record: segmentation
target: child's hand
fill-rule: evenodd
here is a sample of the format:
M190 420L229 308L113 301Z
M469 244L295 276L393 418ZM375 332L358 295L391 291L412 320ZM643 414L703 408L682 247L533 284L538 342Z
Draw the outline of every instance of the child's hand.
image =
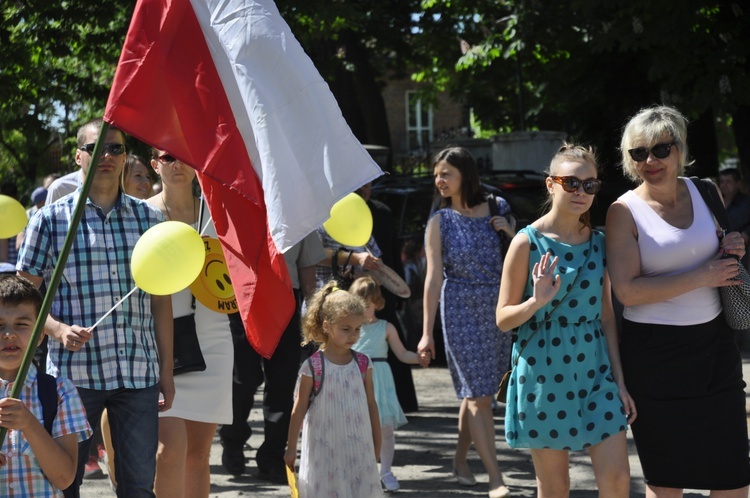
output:
M419 353L419 362L420 366L424 368L428 367L431 361L431 356L429 352L423 351L425 352Z
M7 463L7 458L4 453L0 453L0 467L2 467L6 465Z
M0 427L4 427L15 430L24 430L28 428L33 420L37 420L34 416L19 399L9 398L3 398L0 402Z
M284 459L285 463L289 468L294 469L296 460L297 453L296 448L288 448L284 455Z

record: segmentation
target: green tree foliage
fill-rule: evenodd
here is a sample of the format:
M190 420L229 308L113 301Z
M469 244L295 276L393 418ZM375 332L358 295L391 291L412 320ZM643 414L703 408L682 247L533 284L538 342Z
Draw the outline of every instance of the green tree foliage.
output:
M72 169L70 161L76 126L95 115L101 115L127 29L133 6L128 2L105 3L88 0L49 1L45 0L3 0L0 15L0 90L0 175L6 183L11 178L23 189L32 185L36 177L49 172L52 166L51 148L58 149L63 164Z
M736 0L571 0L552 2L534 0L276 0L279 9L333 91L350 126L361 141L389 145L388 123L380 91L387 80L410 76L422 84L423 97L428 99L445 90L472 109L483 128L501 131L548 129L567 131L575 140L595 144L609 167L615 166L620 131L627 118L643 106L661 102L675 104L693 120L691 151L705 174L715 171L718 154L715 129L717 123L731 125L740 157L747 165L750 161L750 71L747 64L750 47L749 10ZM90 0L2 0L0 16L0 175L28 184L49 169L49 149L60 136L65 142L61 158L69 162L74 128L89 116L101 114L135 2L103 3Z
M434 91L446 89L472 106L483 127L505 131L524 129L553 129L566 131L577 140L595 143L611 165L617 162L615 153L621 127L639 108L661 102L676 105L694 121L692 152L705 175L716 171L717 163L716 137L712 130L716 121L733 122L738 145L748 142L747 112L750 87L748 61L750 47L748 15L739 2L728 0L700 0L696 2L631 0L571 0L563 2L543 2L539 0L515 0L478 2L474 0L424 0L419 45L424 54L435 54L433 66L416 71L415 79L429 83Z

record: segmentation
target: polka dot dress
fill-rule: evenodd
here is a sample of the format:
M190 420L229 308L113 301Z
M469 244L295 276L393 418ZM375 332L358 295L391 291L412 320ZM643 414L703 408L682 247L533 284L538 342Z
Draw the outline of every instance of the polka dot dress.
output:
M550 252L559 258L557 270L562 278L562 286L556 298L519 328L513 351L513 359L542 321L569 289L569 293L524 349L510 380L506 421L506 441L513 448L545 448L563 450L579 450L594 445L627 428L626 418L611 371L605 338L601 326L601 299L605 266L603 234L594 230L592 246L588 242L573 246L550 239L530 226L519 231L526 234L530 241L529 279L524 292L524 301L532 295L531 270L545 252ZM577 272L586 259L590 246L593 253L583 267L574 288L571 288Z

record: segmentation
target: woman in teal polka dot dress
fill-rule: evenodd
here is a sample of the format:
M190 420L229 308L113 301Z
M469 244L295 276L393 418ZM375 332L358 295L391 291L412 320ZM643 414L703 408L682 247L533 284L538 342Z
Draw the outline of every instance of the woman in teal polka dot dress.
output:
M506 257L496 314L498 327L504 330L518 329L513 351L514 367L509 385L506 414L506 441L513 448L530 448L537 476L540 496L568 496L570 485L568 471L569 450L589 450L601 497L627 497L629 493L629 469L626 440L627 424L635 419L635 407L624 385L619 358L616 327L606 266L603 234L590 228L589 210L601 183L597 178L596 157L591 149L565 144L552 159L546 184L551 208L543 217L519 232L512 242Z

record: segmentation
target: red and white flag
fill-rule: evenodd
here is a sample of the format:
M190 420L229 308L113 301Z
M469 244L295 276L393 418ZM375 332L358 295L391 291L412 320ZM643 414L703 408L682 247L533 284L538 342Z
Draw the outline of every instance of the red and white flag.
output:
M105 121L147 143L167 151L196 169L223 247L250 344L262 355L270 358L293 311L294 299L281 253L326 220L333 203L383 173L350 131L330 90L293 35L271 0L138 0L105 111Z

